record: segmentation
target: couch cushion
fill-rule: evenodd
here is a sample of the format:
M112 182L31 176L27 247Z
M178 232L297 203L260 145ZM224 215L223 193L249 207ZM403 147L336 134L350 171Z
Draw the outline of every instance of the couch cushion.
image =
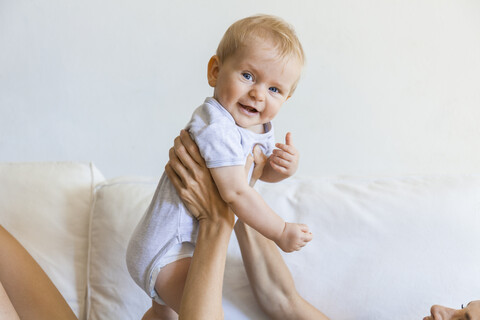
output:
M127 270L125 259L127 244L134 229L150 203L159 179L135 177L121 177L105 182L99 185L96 190L95 208L93 212L91 226L91 243L89 281L89 302L87 320L114 319L139 319L151 305L151 300L144 291L139 288L131 278ZM225 280L223 305L226 319L267 319L262 313L253 296L249 285L235 238L232 238L227 259L227 269L230 275Z
M0 163L0 223L19 240L50 277L78 317L82 320L83 316L86 283L86 274L89 218L93 199L93 186L104 178L92 164L87 164L63 162L53 163Z
M294 277L298 291L309 301L333 319L421 319L429 313L430 305L443 304L456 307L473 299L479 299L480 285L478 270L480 263L480 176L405 176L401 177L342 177L315 179L291 179L279 184L260 185L260 190L267 202L288 221L296 221L308 224L314 235L312 242L299 252L284 255Z
M309 301L333 319L420 319L427 314L431 305L438 303L456 306L478 297L480 283L477 279L480 262L480 178L475 176L414 176L410 177L377 177L293 178L277 184L259 184L258 190L275 211L288 221L307 223L314 234L314 240L301 251L283 255L294 277L298 291ZM157 183L157 179L119 178L105 183L97 188L95 209L92 216L91 233L90 294L89 319L138 319L150 305L148 297L130 278L125 265L125 251L129 237L150 201ZM237 242L234 235L229 246L225 275L223 305L226 319L268 319L261 311L255 301L246 276Z
M151 299L137 286L128 273L125 260L126 249L131 235L139 220L150 203L159 179L121 177L101 183L96 189L95 206L91 219L91 239L89 271L89 289L87 309L87 320L117 319L140 319L145 312L151 305Z

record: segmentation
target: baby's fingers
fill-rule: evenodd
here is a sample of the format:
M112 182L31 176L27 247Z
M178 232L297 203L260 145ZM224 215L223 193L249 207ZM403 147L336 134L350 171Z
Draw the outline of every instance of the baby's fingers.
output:
M313 234L310 232L306 232L308 233L304 233L304 237L303 239L305 243L305 244L309 242L313 239Z
M295 159L295 155L292 154L287 152L280 149L276 149L272 151L273 155L279 158L286 159L284 160L290 161L294 161Z
M270 160L275 164L282 167L288 168L290 166L291 162L291 161L285 159L278 156L274 154L271 158Z
M288 170L288 166L282 166L276 163L276 162L277 161L272 159L270 162L271 167L278 172L282 173L283 174L287 175L289 171Z
M300 229L303 233L302 236L302 240L303 240L305 244L313 239L313 235L309 230L308 226L304 224L299 224Z
M275 146L280 149L292 155L294 155L298 153L297 149L292 145L289 145L281 143L276 143Z
M293 144L291 136L292 136L291 132L287 132L285 139L287 145L291 145Z
M292 135L289 131L286 135L285 140L285 144L280 143L276 143L276 147L281 149L287 152L292 154L296 154L297 152L297 151L293 144L291 136Z
M305 233L308 233L309 231L309 229L307 225L305 224L298 224L300 228L301 231Z

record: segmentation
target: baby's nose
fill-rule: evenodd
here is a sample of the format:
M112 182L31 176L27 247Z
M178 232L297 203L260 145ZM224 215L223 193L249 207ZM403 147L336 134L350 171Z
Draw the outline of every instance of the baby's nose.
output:
M257 101L264 101L265 97L265 90L260 86L255 86L250 90L249 95Z

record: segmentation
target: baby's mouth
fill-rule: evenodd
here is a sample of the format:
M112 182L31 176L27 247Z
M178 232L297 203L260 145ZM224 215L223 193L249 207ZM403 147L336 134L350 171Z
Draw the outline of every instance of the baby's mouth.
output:
M244 105L240 103L239 103L242 108L249 113L255 114L253 113L258 113L258 110L250 106Z

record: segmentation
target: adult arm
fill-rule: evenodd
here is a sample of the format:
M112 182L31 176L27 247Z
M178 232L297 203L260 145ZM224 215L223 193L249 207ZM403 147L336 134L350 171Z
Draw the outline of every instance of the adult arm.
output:
M165 169L168 176L191 213L199 220L199 231L196 246L187 277L180 306L179 319L223 319L222 300L222 290L226 256L228 244L233 227L234 219L233 213L221 198L208 170L196 146L187 133L183 130L181 135L175 139L175 145L170 151L170 160Z
M232 229L232 226L225 221L220 221L217 223L202 221L200 224L196 247L190 266L183 293L179 314L180 319L223 319L222 300L222 291L225 265L227 249Z
M328 319L325 315L300 296L296 289L293 278L278 249L272 241L264 237L253 229L239 220L236 224L234 228L241 251L243 260L248 278L257 301L266 314L273 319L288 319L297 320L304 319L321 320Z
M328 319L325 315L300 296L296 289L293 278L278 249L274 243L257 232L239 220L236 224L234 228L241 251L243 260L248 278L257 301L266 314L273 319L301 319L324 320ZM250 184L253 186L258 178L262 175L263 169L268 163L265 157L257 147L254 151L255 159L255 167Z
M7 320L20 320L20 319L9 298L1 282L0 283L0 319Z
M275 246L272 241L268 240L252 229L237 223L236 230L242 250L242 254L247 260L245 266L256 295L263 292L267 297L270 293L268 289L273 293L272 300L278 298L285 302L285 297L293 297L292 310L281 310L282 306L275 307L268 311L268 299L258 299L259 303L266 312L275 318L282 319L287 315L292 319L308 319L307 315L312 319L327 319L323 314L300 297L296 291L291 275L278 250L269 246ZM202 227L202 220L215 221L219 212L230 212L220 197L196 146L187 133L182 131L180 137L175 140L175 152L171 151L170 156L170 164L166 166L167 172L174 183L180 196L189 209L199 218ZM212 294L206 295L203 286L187 287L188 282L193 280L188 278L181 307L180 316L185 318L185 312L190 312L189 317L207 318L213 313L218 316L221 309L221 285L223 281L224 265L221 265L221 276L217 276L213 273L200 280L204 282L213 281L219 290L214 290ZM208 269L213 262L205 261L205 265L198 264L189 270L189 276L195 278L197 272L203 268ZM208 250L197 251L200 242L204 242L204 238L199 238L192 261L199 258L200 254L208 255ZM258 179L262 171L262 165L258 165L253 172L253 180ZM281 277L264 277L265 272L282 275ZM255 153L255 159L259 160L262 155L257 147ZM249 247L253 249L252 254L244 253ZM252 159L248 158L246 167L252 164ZM201 312L197 309L200 303L204 304ZM220 250L223 259L226 255L226 251ZM262 270L255 268L256 265L263 266ZM259 276L255 278L254 273L259 271ZM222 264L217 262L214 267L218 267ZM266 278L261 282L256 278ZM220 242L228 241L222 237ZM209 238L208 243L216 240ZM190 298L185 298L188 293ZM244 232L241 228L247 228ZM176 174L172 175L174 169Z
M34 319L38 320L47 319L77 319L75 315L50 279L37 263L19 242L6 230L0 225L0 286L4 288L0 293L0 307L10 308L10 313L11 319L15 319L14 313L11 309L11 305L21 319Z

